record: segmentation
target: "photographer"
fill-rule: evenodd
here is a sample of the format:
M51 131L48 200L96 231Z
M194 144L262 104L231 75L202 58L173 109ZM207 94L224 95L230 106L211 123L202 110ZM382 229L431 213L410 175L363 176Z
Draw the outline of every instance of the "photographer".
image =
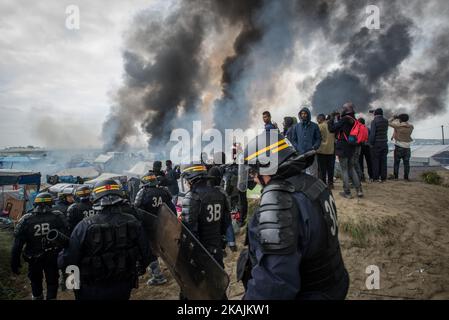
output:
M359 198L363 197L363 193L359 178L355 168L355 145L349 143L348 138L356 120L354 106L352 102L348 102L343 105L341 115L334 113L331 114L331 118L328 122L329 131L335 134L337 140L336 145L335 152L338 157L342 173L344 192L339 193L341 196L348 199L352 199L349 180L351 178Z
M404 165L404 180L409 180L410 165L409 164L411 153L410 145L413 140L411 137L414 128L413 125L408 122L409 118L408 114L401 114L389 119L388 123L390 127L394 128L393 139L395 143L394 158L394 176L397 180L399 176L399 167L402 158Z

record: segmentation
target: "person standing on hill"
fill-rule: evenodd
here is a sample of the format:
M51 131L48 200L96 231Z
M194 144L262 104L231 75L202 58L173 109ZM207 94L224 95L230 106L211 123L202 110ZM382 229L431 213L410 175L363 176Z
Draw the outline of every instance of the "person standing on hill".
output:
M409 180L410 165L409 163L411 155L411 151L410 147L412 140L411 135L414 129L414 126L408 122L409 118L408 114L402 114L393 117L389 121L389 126L394 128L393 138L395 142L394 159L394 176L397 180L399 176L399 167L402 158L404 167L404 180Z
M348 142L348 138L355 123L355 117L354 106L352 102L344 103L340 119L338 121L334 114L332 114L332 119L328 122L329 130L330 132L334 132L337 138L336 151L336 155L338 156L343 178L343 186L344 192L340 193L341 196L350 199L352 198L350 187L349 178L351 177L353 184L356 189L358 197L363 197L363 193L359 178L355 168L354 161L355 145Z
M268 111L264 111L262 115L263 115L263 119L264 125L265 130L273 130L271 129L277 130L278 128L277 124L276 123L272 121L270 112Z
M333 189L334 168L333 163L335 144L335 134L330 132L327 124L325 120L325 114L321 114L317 116L317 123L318 121L321 137L321 143L320 147L317 151L318 169L319 173L319 177L322 181L328 185L329 189Z
M369 143L371 147L372 152L373 168L373 177L374 181L385 182L387 178L387 166L388 144L388 120L383 117L383 108L379 108L374 111L374 118L371 124L371 128L369 138Z
M373 175L372 169L371 150L370 145L366 142L361 144L361 152L359 158L359 164L361 172L361 182L365 182L364 163L364 158L366 161L366 163L369 179L372 179ZM365 119L363 118L359 118L358 120L361 124L365 125ZM370 129L368 128L367 128L369 133Z

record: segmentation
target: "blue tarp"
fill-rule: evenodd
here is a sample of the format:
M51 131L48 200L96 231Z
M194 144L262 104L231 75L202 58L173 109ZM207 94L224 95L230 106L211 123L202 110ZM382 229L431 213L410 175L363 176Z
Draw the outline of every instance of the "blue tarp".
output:
M19 163L17 162L23 163L30 162L33 160L28 157L20 156L11 156L9 157L0 157L0 162L9 163Z
M2 169L0 172L0 185L13 185L17 184L22 185L37 185L39 190L41 178L40 172L26 172L15 170Z

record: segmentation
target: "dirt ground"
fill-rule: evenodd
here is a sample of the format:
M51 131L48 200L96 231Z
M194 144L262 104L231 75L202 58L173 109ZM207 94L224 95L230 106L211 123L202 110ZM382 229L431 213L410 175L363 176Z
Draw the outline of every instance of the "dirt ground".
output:
M449 188L425 184L421 182L388 181L384 183L368 183L364 185L365 197L361 199L344 199L337 194L341 191L341 184L337 183L334 195L337 203L341 245L345 264L349 272L351 281L347 299L449 299ZM168 283L155 287L149 287L146 283L148 276L142 277L139 289L133 291L131 299L177 299L179 290L177 283L162 263L162 270L168 279ZM237 282L235 277L236 263L239 253L228 251L225 260L226 270L230 277L230 284L227 296L231 299L240 299L243 294L243 286ZM366 268L372 264L380 268L380 290L368 290L365 284L367 277ZM64 292L59 295L59 299L73 299L71 292ZM243 246L244 235L242 231L237 238L239 249Z

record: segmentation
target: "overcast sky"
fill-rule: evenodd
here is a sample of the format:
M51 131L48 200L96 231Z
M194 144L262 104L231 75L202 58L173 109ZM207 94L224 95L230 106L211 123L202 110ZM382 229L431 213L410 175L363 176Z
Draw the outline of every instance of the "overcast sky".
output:
M76 1L48 0L44 1L2 0L0 4L0 147L8 146L35 145L48 147L77 146L97 147L102 145L100 138L101 128L110 106L110 95L121 85L123 68L121 54L124 34L135 13L143 9L164 10L170 1L148 0L121 1L117 0ZM446 125L446 134L449 139L449 111L444 116L440 116L416 124L415 138L441 138L440 125ZM80 9L80 30L68 30L65 25L66 19L66 7L72 4L78 5ZM284 111L279 109L274 112L274 121L281 122ZM291 90L293 99L297 99L297 90Z

